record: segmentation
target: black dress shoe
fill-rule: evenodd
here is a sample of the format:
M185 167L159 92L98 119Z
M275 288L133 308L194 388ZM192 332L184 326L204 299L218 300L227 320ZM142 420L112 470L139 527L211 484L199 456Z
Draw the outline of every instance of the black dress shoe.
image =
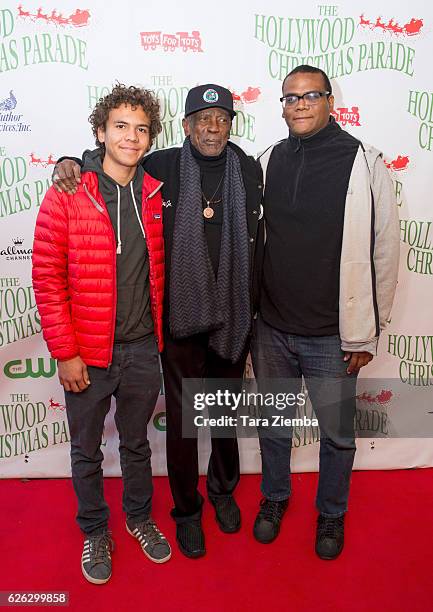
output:
M339 556L342 551L344 544L344 515L337 518L332 518L324 516L320 514L318 518L316 536L316 542L315 549L317 554L321 559L328 560L332 560Z
M264 544L271 543L278 536L282 518L288 506L288 499L277 501L273 501L266 498L263 498L260 503L260 509L258 513L254 524L253 533L256 540Z
M214 496L209 495L209 499L215 510L215 518L221 530L226 533L234 533L240 530L241 523L241 517L240 510L233 496L232 495Z
M200 519L196 520L185 520L176 523L176 538L180 551L186 556L190 558L198 558L204 556L206 552L205 545L204 532L203 532Z

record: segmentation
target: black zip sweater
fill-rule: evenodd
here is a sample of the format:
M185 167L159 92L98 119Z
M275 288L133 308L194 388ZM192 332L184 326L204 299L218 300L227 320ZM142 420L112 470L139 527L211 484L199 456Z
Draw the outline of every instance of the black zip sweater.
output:
M345 204L350 174L360 142L343 130L332 119L327 126L311 137L302 139L291 136L274 147L268 163L264 199L266 227L266 241L264 263L264 278L260 309L262 317L269 325L288 333L310 336L334 335L339 333L339 275Z

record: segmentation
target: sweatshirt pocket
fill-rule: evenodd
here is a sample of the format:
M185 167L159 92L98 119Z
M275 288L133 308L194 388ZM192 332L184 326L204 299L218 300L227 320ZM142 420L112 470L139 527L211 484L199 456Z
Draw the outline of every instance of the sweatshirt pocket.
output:
M376 328L372 284L372 274L370 261L363 261L361 262L349 262L342 264L340 272L340 310L339 314L340 326L340 334L343 340L350 342L359 342L368 340L376 336Z

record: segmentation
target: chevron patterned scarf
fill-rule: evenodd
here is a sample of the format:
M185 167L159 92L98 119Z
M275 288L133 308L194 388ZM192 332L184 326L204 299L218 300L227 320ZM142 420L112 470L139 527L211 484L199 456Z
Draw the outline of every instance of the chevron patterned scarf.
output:
M249 245L246 208L246 194L241 172L241 167L237 154L228 147L222 195L223 217L218 275L216 280L211 264L205 234L201 192L200 169L191 152L190 142L188 137L183 144L180 163L180 188L176 211L171 262L169 321L171 334L176 338L184 338L198 333L209 332L209 346L221 357L235 363L240 358L250 330L251 322L249 279Z

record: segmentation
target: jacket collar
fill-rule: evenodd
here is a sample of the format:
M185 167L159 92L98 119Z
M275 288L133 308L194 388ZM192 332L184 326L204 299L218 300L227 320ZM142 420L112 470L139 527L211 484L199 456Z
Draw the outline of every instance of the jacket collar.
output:
M143 196L146 198L151 198L163 187L163 182L158 180L154 178L145 171L143 179ZM86 185L87 189L95 198L99 192L98 176L96 172L89 172L91 171L82 173L82 180L81 185Z
M302 148L306 148L306 149L318 147L337 135L341 131L341 127L336 122L334 117L330 116L328 124L323 128L314 134L303 138L295 136L290 133L288 139L288 143L295 152Z

